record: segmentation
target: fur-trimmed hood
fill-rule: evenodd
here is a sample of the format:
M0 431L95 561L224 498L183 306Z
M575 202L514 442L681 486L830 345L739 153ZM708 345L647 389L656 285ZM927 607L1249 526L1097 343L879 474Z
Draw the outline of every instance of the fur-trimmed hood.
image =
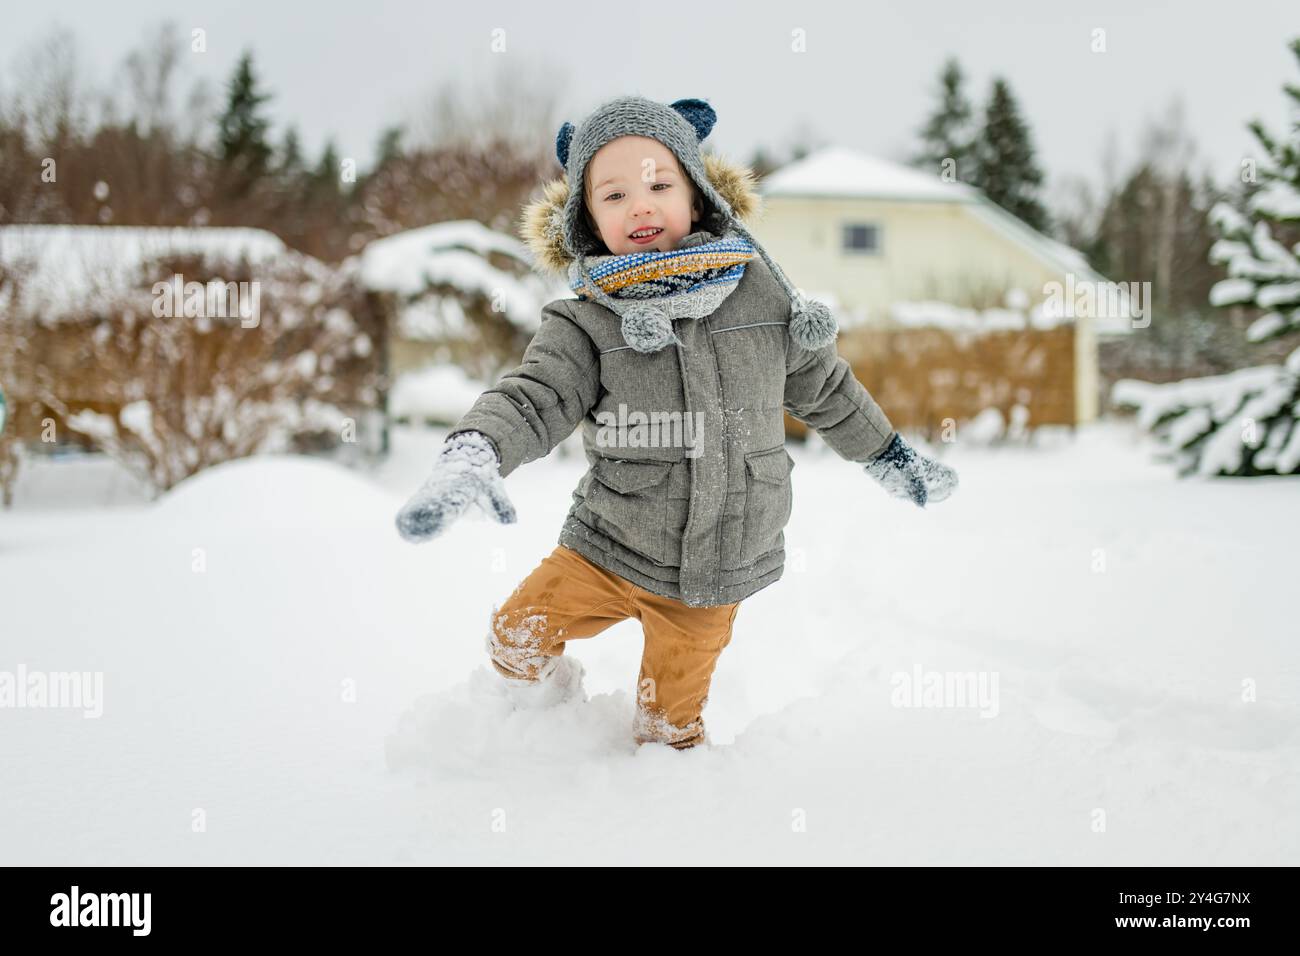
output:
M564 209L569 195L567 180L562 177L544 184L542 197L528 204L521 215L520 236L533 255L535 271L564 278L574 258L565 248L563 240ZM702 154L705 170L713 187L731 207L735 217L746 225L751 225L761 212L761 198L757 190L756 177L750 168L715 154ZM725 230L725 221L716 209L707 208L700 225L720 234ZM706 225L711 217L715 222Z

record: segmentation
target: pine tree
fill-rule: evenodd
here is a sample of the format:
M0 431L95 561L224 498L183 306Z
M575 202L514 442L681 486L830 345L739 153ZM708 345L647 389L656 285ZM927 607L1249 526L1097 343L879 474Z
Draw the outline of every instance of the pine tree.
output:
M1211 210L1211 217L1222 238L1211 251L1211 259L1226 266L1230 277L1214 287L1211 300L1214 305L1251 304L1266 311L1251 326L1246 334L1252 342L1265 342L1300 328L1300 217L1300 86L1288 84L1283 88L1292 101L1292 124L1288 136L1273 137L1257 118L1248 124L1268 160L1257 168L1258 186L1247 198L1245 216L1225 202ZM1300 66L1300 37L1289 45Z
M974 146L974 170L971 182L982 190L988 198L1035 229L1045 232L1048 227L1048 215L1036 195L1044 177L1036 162L1030 134L1008 85L1002 78L996 78L984 113L983 126Z
M335 197L341 194L341 178L340 157L333 140L329 139L325 144L320 158L312 176L314 187L318 195Z
M271 96L259 92L253 70L251 53L245 52L241 57L228 87L227 105L219 121L218 147L227 191L233 199L246 196L268 171L272 150L267 140L268 121L260 114L260 109Z
M290 127L286 132L279 150L276 170L279 175L286 179L291 179L301 173L303 168L303 160L300 141L296 128Z
M382 132L378 141L375 167L379 168L400 157L403 151L401 140L406 130L400 125L386 127Z
M1156 431L1174 451L1185 474L1237 476L1300 474L1300 348L1295 348L1281 365L1259 365L1225 375L1155 386L1130 382L1117 383L1116 401L1139 407L1139 420ZM1262 148L1266 160L1258 166L1258 187L1244 201L1244 212L1228 202L1218 202L1208 216L1221 238L1210 248L1209 259L1226 267L1228 276L1210 290L1210 304L1222 307L1253 307L1263 312L1247 329L1247 338L1254 343L1270 342L1300 330L1300 171L1300 87L1289 85L1284 87L1295 108L1289 134L1277 139L1268 133L1257 119L1248 124ZM1299 37L1289 44L1300 65Z
M962 88L964 77L956 58L948 58L940 75L940 102L920 131L922 146L910 162L916 167L939 175L945 171L944 161L952 160L955 166L953 174L958 181L968 181L974 171L971 167L973 143L972 138L972 108Z

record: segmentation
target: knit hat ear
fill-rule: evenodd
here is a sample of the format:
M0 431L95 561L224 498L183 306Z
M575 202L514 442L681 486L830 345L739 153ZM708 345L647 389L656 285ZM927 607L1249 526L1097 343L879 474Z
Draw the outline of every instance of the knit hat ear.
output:
M574 125L566 120L562 125L557 135L556 142L556 154L561 166L567 169L570 145L575 131Z
M675 101L669 105L689 121L696 132L697 140L702 141L707 137L716 123L717 117L716 111L704 100L695 98L688 98Z

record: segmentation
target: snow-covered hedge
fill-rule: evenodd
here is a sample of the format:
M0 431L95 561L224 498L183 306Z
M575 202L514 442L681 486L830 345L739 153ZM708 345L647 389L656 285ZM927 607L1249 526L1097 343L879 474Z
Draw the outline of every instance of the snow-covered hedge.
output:
M0 373L25 409L55 420L60 443L68 431L84 436L160 491L215 463L264 451L293 450L303 441L358 442L380 403L382 317L372 311L354 259L335 267L285 248L275 237L252 230L190 230L35 226L0 229Z

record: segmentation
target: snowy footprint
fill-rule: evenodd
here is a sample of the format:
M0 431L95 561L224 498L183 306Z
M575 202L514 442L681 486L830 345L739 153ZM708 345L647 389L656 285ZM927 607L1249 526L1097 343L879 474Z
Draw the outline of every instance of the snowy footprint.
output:
M486 663L471 672L468 679L445 690L421 695L399 720L397 728L385 739L385 752L388 768L395 771L418 767L426 770L488 772L497 763L507 769L519 767L520 763L543 764L559 760L570 764L586 758L635 751L630 731L633 708L629 694L620 691L583 700L581 695L540 708L517 708L502 677Z
M1059 679L1045 694L1029 701L1029 711L1037 722L1046 729L1066 734L1098 738L1104 740L1115 740L1120 728L1116 722L1108 719L1088 704L1061 689Z

